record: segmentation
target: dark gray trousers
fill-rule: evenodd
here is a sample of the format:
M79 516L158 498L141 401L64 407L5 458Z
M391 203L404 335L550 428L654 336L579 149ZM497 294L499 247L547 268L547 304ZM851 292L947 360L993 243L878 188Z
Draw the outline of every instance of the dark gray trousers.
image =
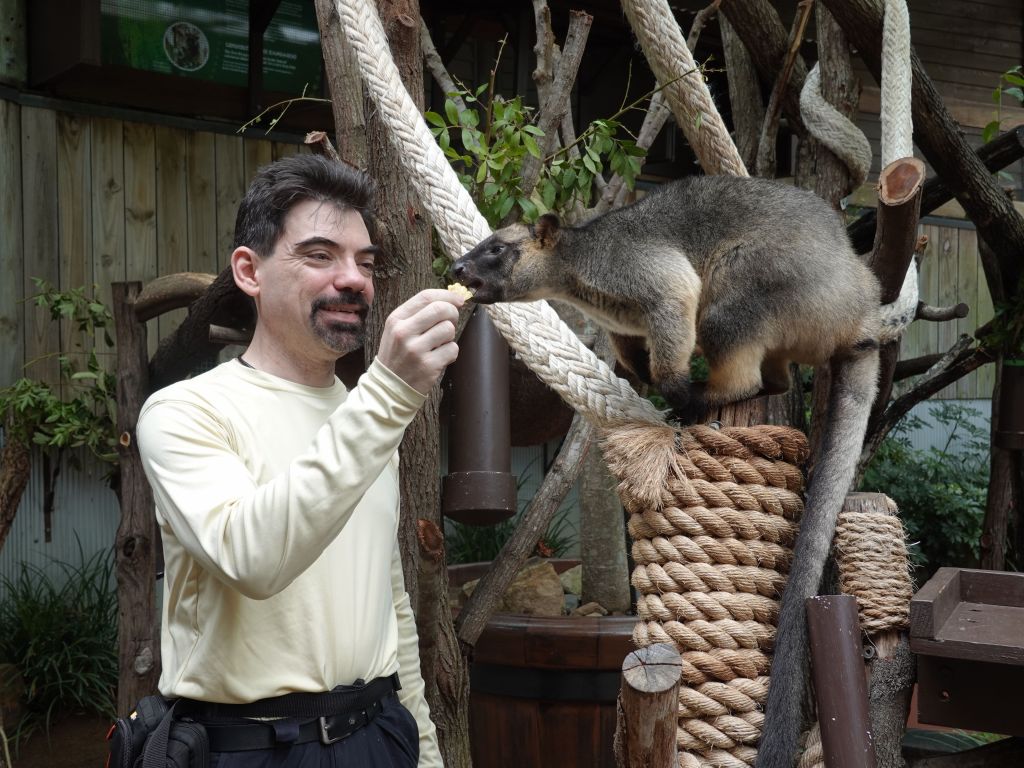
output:
M237 752L212 753L209 768L417 768L419 753L418 727L414 717L399 701L395 693L385 698L382 711L367 725L341 740L330 745L313 742L296 745L281 743L276 748Z

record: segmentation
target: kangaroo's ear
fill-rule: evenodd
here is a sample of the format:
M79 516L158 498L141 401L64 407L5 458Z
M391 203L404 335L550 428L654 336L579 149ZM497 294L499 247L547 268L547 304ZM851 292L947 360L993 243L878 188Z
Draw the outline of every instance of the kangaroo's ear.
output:
M537 219L533 228L533 234L542 248L551 248L557 243L560 233L560 221L557 215L550 213L546 213Z

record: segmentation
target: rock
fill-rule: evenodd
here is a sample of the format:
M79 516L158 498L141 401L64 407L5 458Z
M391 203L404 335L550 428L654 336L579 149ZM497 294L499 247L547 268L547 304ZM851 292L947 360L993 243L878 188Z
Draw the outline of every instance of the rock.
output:
M572 612L571 616L586 617L606 616L609 612L602 606L598 603L592 601L580 606Z
M578 565L560 574L560 579L563 586L563 591L568 594L581 595L582 591L582 565Z
M551 563L545 560L531 559L523 568L506 591L498 610L504 612L543 616L563 616L564 596L562 584L557 573Z

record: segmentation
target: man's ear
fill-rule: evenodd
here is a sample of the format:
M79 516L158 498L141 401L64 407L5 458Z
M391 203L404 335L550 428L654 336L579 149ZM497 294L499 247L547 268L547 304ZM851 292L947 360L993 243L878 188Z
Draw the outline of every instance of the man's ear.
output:
M234 280L239 289L252 298L256 298L259 294L259 277L256 272L259 258L253 250L245 246L240 246L231 253L230 262Z
M537 219L534 225L534 235L542 248L551 248L557 243L560 232L560 221L557 215L550 213L546 213Z

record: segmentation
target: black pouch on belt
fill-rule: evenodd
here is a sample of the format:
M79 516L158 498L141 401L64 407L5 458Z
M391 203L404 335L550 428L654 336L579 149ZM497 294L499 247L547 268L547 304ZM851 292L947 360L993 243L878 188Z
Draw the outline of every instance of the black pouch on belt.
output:
M108 732L109 752L106 768L209 768L209 751L207 734L203 725L187 720L174 720L175 704L168 701L161 696L148 696L139 701L135 710L129 716L118 719Z

